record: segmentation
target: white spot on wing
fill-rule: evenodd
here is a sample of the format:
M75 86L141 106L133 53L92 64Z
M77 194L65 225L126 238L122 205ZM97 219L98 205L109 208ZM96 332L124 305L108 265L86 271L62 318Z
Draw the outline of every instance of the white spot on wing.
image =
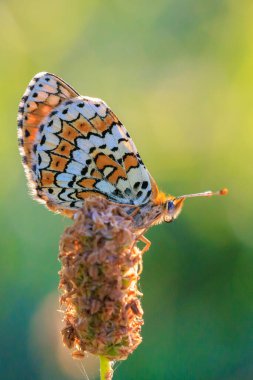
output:
M107 133L105 136L104 141L108 149L110 149L110 150L118 146L118 144L117 144L115 139L114 138L111 134Z
M77 175L81 175L81 172L85 165L84 165L72 160L67 166L67 170L66 168L67 173L69 173Z
M76 150L74 150L72 155L75 161L79 162L80 163L84 166L86 165L84 165L86 161L89 157L90 156L83 151L84 150L78 149Z
M68 187L67 184L71 181L73 181L74 176L72 174L66 173L59 173L56 178L56 182L58 186L63 187Z
M68 188L63 191L65 192L62 192L60 196L61 198L62 199L68 201L72 201L73 199L72 200L70 196L74 193L74 190L72 188Z
M90 119L94 117L96 113L96 111L95 106L89 103L85 102L85 106L84 107L80 109L80 114L84 116L85 118Z
M82 150L87 153L89 153L90 148L94 147L93 146L93 144L91 144L89 140L79 137L76 141L78 147Z
M45 127L45 131L47 131L52 133L56 133L60 131L61 129L61 122L58 116L54 116L54 117L48 119L47 122L46 126ZM49 126L49 121L50 123L53 119L53 124Z
M45 140L44 144L41 145L41 139L43 139L43 135L39 140L39 143L37 147L38 152L39 151L52 150L56 148L59 144L60 141L58 137L54 134L46 131L44 137L45 135Z
M115 190L114 186L109 183L109 182L105 180L102 180L98 182L95 186L97 189L106 194L110 194L111 193Z
M92 145L96 147L99 147L100 145L104 145L105 143L104 139L102 137L94 136L92 135L89 140Z
M36 156L36 160L38 163L38 156L40 156L41 161L39 166L38 164L38 168L40 169L43 169L48 167L50 163L50 158L48 154L46 152L42 151L38 152L37 150Z
M73 104L67 105L63 103L63 104L60 108L60 118L63 120L67 121L71 121L77 118L79 113L78 112L76 108L76 107L73 106Z
M112 167L107 167L103 170L103 174L105 177L112 173L112 171L115 169Z

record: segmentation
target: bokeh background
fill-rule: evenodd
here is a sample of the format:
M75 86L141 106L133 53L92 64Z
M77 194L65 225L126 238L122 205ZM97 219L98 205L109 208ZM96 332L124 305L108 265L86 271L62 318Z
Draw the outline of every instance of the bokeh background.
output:
M163 190L176 195L226 187L230 189L229 197L188 200L182 214L174 224L157 226L147 233L153 245L145 257L141 285L145 315L143 342L129 359L117 366L114 379L229 380L253 379L253 204L252 200L253 136L253 4L251 0L156 0L64 1L1 0L0 5L0 81L1 176L0 197L0 378L7 380L25 379L42 380L86 379L85 370L91 380L98 379L98 364L94 358L85 359L83 366L72 360L60 340L61 315L58 311L57 291L59 263L57 259L59 236L69 221L48 211L29 197L16 143L16 118L18 103L30 79L39 71L50 71L62 77L84 95L101 97L110 105L128 129L136 144L146 165Z

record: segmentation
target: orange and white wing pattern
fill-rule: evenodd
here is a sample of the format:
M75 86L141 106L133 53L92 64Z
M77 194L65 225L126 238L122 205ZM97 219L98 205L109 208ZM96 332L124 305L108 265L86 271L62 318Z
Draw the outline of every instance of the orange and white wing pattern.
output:
M36 75L29 84L23 96L19 105L18 116L18 138L19 148L26 174L27 174L30 185L33 185L32 180L34 177L32 169L32 165L33 158L32 158L35 140L42 122L57 106L68 99L70 99L79 95L76 91L59 78L53 75L48 75L45 71Z
M69 214L81 207L86 197L100 195L116 203L140 206L147 203L157 195L157 186L145 167L135 146L126 129L107 105L100 99L80 96L76 91L55 75L47 73L40 73L31 81L21 102L18 117L20 150L30 185L36 198L44 203L53 211Z

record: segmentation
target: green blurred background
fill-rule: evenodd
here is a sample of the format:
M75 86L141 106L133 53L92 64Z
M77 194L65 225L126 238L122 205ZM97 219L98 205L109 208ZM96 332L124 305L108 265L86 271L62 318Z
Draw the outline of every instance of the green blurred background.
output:
M30 79L39 71L50 71L62 77L84 95L100 97L107 102L129 130L145 163L163 191L177 195L227 186L231 190L228 198L196 199L187 201L181 216L174 224L157 226L147 233L153 245L145 257L141 284L145 322L143 329L143 342L128 360L116 366L114 379L230 380L253 379L253 230L252 174L253 102L253 4L251 0L157 0L61 1L1 0L0 5L1 28L0 43L1 94L0 99L1 157L0 218L1 229L0 282L0 378L6 380L26 379L41 380L86 379L81 364L72 361L67 350L62 348L59 331L61 315L58 311L57 292L59 263L57 259L59 236L69 221L48 211L29 197L16 142L16 118L18 103ZM98 364L92 357L83 361L90 380L97 380Z

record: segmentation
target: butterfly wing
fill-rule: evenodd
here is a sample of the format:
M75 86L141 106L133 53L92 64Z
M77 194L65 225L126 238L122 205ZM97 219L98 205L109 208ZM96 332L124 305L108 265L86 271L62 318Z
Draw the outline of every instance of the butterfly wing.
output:
M71 213L76 209L82 207L85 197L97 195L103 196L114 202L123 204L140 205L144 204L156 196L157 187L144 165L131 138L125 128L108 106L100 99L79 96L75 91L58 78L49 74L43 74L36 83L36 90L41 100L40 106L41 110L48 106L49 89L44 87L40 94L37 87L45 82L45 76L55 84L54 89L58 102L54 107L46 108L47 113L40 112L35 124L32 123L30 136L26 136L27 121L25 117L37 116L37 113L28 115L26 102L34 102L34 96L30 92L35 90L29 88L28 98L23 101L24 113L21 112L20 122L23 139L21 153L25 158L25 164L30 174L29 180L32 185L37 197L51 209L63 213ZM33 138L28 139L32 134Z
M79 95L75 90L68 85L61 79L54 75L45 72L41 72L34 77L29 84L23 96L19 105L18 116L18 136L19 148L25 170L29 180L32 178L32 151L37 133L38 133L39 127L45 117L56 107L63 102Z

